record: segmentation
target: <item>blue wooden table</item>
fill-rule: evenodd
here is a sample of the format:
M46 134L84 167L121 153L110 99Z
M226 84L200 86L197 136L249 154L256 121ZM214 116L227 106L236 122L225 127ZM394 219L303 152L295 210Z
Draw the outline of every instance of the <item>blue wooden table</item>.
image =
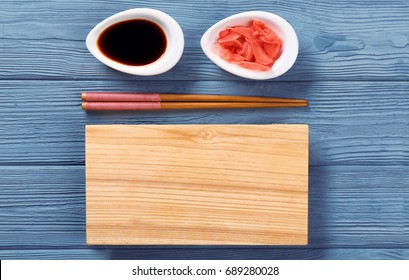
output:
M0 259L409 259L409 0L323 1L291 0L275 1L197 1L175 0L170 1L46 0L1 0L0 8ZM84 126L88 124L119 124L202 124L225 123L232 124L305 123L310 124L310 156L309 245L300 247L172 246L88 247L85 242ZM279 78L268 81L251 81L232 76L211 63L202 52L199 43L202 34L215 22L230 15L247 10L263 10L275 13L287 19L297 32L300 43L299 57L291 70ZM138 7L148 7L162 10L176 19L184 30L186 44L182 59L169 73L153 77L137 77L120 73L105 66L91 56L87 50L84 41L91 28L105 18L120 11ZM210 110L159 112L142 112L84 113L80 107L80 91L130 91L277 96L309 99L309 108L276 109Z

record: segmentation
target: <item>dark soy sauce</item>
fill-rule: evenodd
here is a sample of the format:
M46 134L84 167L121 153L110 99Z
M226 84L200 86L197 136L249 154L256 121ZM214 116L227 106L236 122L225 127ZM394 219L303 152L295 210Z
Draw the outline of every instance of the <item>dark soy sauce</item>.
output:
M97 44L102 53L109 58L120 63L132 66L140 66L149 64L159 59L165 52L167 45L166 35L160 26L151 21L143 19L137 19L133 20L128 20L117 23L109 27L102 32L97 40Z

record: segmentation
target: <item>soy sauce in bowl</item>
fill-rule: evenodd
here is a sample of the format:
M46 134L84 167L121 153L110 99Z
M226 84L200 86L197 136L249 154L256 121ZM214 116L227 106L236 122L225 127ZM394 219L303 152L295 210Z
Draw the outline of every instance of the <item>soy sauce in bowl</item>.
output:
M160 59L166 51L167 45L167 39L165 33L159 25L152 21L144 19L133 19L119 22L108 27L101 33L97 40L97 46L104 55L117 62L130 66L141 66L150 64Z
M142 76L149 76L158 75L166 72L173 68L178 62L183 54L184 46L184 35L180 26L172 17L165 13L158 10L146 8L136 8L117 13L105 19L96 25L88 34L86 40L86 47L94 57L107 66L122 72L133 75Z

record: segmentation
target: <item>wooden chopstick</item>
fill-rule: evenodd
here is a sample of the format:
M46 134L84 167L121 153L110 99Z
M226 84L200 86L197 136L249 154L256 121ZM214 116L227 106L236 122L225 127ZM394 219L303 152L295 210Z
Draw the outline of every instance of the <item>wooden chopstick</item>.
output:
M241 96L217 95L188 94L170 94L148 93L113 92L84 92L80 95L83 101L100 102L255 102L262 103L260 102L279 103L279 102L286 103L299 103L303 104L307 102L306 100L300 99L279 98L267 97Z
M92 111L133 110L159 110L182 109L200 109L245 108L275 108L298 107L304 107L308 105L307 101L294 103L295 102L275 102L277 103L267 102L262 103L258 102L95 102L87 101L82 103L82 110Z

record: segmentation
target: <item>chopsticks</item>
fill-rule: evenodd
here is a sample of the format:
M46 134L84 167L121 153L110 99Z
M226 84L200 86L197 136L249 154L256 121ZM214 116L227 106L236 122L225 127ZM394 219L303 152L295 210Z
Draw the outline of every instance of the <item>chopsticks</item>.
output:
M175 109L198 109L221 108L274 108L297 107L304 107L308 105L307 100L282 98L243 96L210 95L188 94L163 94L155 93L103 92L83 92L80 97L83 101L82 106L82 110L152 110Z
M238 102L82 102L82 109L87 111L116 110L154 110L177 109L209 109L236 108L274 108L297 107L304 107L308 105L305 103L286 103L282 102L272 103Z

